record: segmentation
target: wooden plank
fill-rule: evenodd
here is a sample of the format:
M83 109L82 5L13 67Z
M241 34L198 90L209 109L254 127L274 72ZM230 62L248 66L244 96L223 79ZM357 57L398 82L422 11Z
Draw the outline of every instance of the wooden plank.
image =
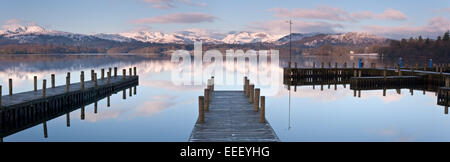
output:
M268 122L264 123L259 123L259 112L254 111L254 105L249 103L248 99L243 91L215 91L211 93L211 99L208 113L205 112L205 123L196 123L189 139L190 142L278 142L280 141L273 129Z

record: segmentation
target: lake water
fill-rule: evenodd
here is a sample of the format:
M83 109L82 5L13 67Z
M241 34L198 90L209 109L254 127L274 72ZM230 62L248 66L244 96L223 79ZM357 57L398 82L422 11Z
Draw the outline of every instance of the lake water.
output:
M177 69L177 64L168 59L163 59L147 55L111 54L73 54L69 55L56 54L52 55L6 55L0 56L0 83L3 87L3 96L7 93L8 78L13 78L14 93L29 91L33 89L33 76L38 76L38 85L42 85L42 79L50 80L50 74L56 74L56 85L64 85L66 72L72 72L72 82L78 81L80 71L85 71L89 78L90 69L95 69L98 73L101 68L117 67L122 68L138 67L139 85L137 89L137 94L123 100L120 92L111 96L111 107L107 107L106 99L100 100L98 104L98 113L94 113L94 108L93 104L85 106L86 116L84 120L80 120L80 109L71 112L71 126L66 128L66 115L47 121L48 133L48 139L43 136L43 123L3 138L4 142L21 141L178 141L183 142L187 141L197 119L198 112L197 97L203 95L204 85L179 85L173 82L173 71ZM402 89L400 95L394 90L388 90L387 95L383 97L382 90L366 91L361 91L361 98L354 97L349 85L345 88L340 84L335 91L333 84L329 90L326 85L322 92L319 87L314 89L310 86L297 87L296 92L288 90L281 80L268 86L255 86L261 88L262 95L266 95L266 116L281 141L450 141L450 116L444 113L444 107L437 105L435 93L431 92L414 91L412 95L409 89ZM352 62L357 62L357 58L349 57L325 57L299 56L293 58L293 62L298 62L298 67L311 67L314 61L318 67L319 62L338 62L340 66L346 61L350 67ZM393 66L395 59L367 57L363 57L365 64L376 63L380 67L386 65ZM281 58L278 66L270 65L268 68L277 72L274 76L282 76L282 67L287 65L288 58ZM215 90L228 89L240 89L241 78L236 80L237 85L218 85ZM423 65L426 60L416 59L404 61L412 64L419 63ZM245 73L245 69L239 69L235 72L225 71L224 75L231 73ZM447 60L435 60L445 64ZM204 75L202 81L206 80L209 76ZM223 78L219 76L215 77L216 81ZM249 80L259 80L251 76Z

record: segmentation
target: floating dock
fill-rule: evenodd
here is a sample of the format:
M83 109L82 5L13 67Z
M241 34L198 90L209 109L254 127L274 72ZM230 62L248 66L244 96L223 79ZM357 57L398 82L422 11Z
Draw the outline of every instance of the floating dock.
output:
M254 85L250 85L248 80L244 86L244 91L214 91L213 85L205 90L205 96L199 96L199 118L196 123L189 139L189 142L278 142L280 141L270 124L265 118L265 96L259 96L260 90L258 89L254 89Z

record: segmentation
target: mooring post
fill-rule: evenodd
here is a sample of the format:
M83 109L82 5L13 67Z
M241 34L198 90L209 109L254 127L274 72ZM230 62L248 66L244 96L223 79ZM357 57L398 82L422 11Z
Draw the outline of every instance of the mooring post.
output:
M129 77L132 77L133 73L132 75L132 68L129 68Z
M0 109L2 106L1 107L2 104L2 86L0 84Z
M85 88L84 83L84 71L81 71L80 78L80 85L82 90L84 90L84 86Z
M94 87L97 87L97 73L94 73L94 79L93 77L94 81L93 80L94 83Z
M244 77L243 82L243 90L245 94L246 87L246 83L247 77Z
M134 71L134 76L137 76L137 67L133 67Z
M46 95L46 79L44 79L43 82L43 88L42 86L43 96L45 99Z
M13 95L13 85L11 77L9 80L9 94L10 96Z
M33 80L34 86L34 91L37 91L37 76L34 76L34 82Z
M121 70L123 71L122 79L125 80L126 78L126 69Z
M108 69L108 71L112 76L112 68L110 66Z
M261 123L265 123L265 96L261 96L261 100L260 115L260 121Z
M211 78L211 84L212 82L211 89L212 87L211 92L213 92L215 88L214 77L213 75Z
M104 71L105 71L102 67L101 72L101 80L105 79L104 78Z
M254 102L254 110L255 112L259 110L259 106L260 94L260 89L258 88L255 89Z
M249 103L253 103L254 95L254 84L250 84L250 90L249 99Z
M110 72L107 72L107 84L110 84L110 76L111 78Z
M204 123L204 96L199 96L199 102L198 100L199 104L199 111L198 122L200 123Z
M210 92L209 94L209 89L207 88L208 89L204 89L204 105L203 103L204 109L205 111L209 111L209 100L210 96L209 98Z
M247 98L249 95L249 88L250 82L247 78L246 83L246 87L245 94Z
M117 67L114 67L114 77L117 77Z
M70 79L67 75L66 78L66 93L69 92Z
M95 80L94 79L94 74L95 72L92 68L91 73L91 81Z
M51 88L55 88L55 74L51 74Z

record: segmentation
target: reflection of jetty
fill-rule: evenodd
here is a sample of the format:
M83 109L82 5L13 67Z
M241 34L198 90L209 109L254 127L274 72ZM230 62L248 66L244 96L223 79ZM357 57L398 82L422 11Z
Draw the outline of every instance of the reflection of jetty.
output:
M51 88L47 88L45 79L43 82L43 89L37 90L37 78L34 79L34 91L12 94L12 81L10 78L9 87L9 94L0 97L0 136L1 138L44 122L44 132L46 132L46 121L67 113L67 118L68 126L70 125L69 118L69 113L81 107L82 111L81 118L84 119L84 106L95 102L95 108L98 100L107 97L109 107L109 96L114 93L123 90L123 98L126 97L125 89L129 88L131 93L131 88L138 86L138 77L136 74L136 68L134 68L134 74L132 74L132 68L129 69L129 75L126 75L126 71L124 68L122 76L117 76L117 68L114 68L114 73L113 75L110 67L105 78L105 70L102 68L100 78L97 78L97 74L91 69L91 81L84 81L84 72L82 71L80 75L80 82L70 84L70 72L66 78L66 85L59 86L55 86L54 76L52 73L51 82ZM136 87L134 90L136 94Z
M193 130L189 139L190 142L246 142L275 142L280 141L265 117L265 96L260 96L260 89L255 89L253 84L250 83L245 76L244 83L244 91L214 91L213 77L209 82L208 87L205 91L205 95L199 97L199 118Z
M328 85L328 89L333 83L336 89L336 84L344 84L342 85L350 84L350 89L355 91L355 97L358 90L358 96L360 96L360 90L383 90L383 95L386 96L386 89L398 89L405 88L413 90L414 89L428 91L436 92L438 99L438 105L446 106L446 107L450 106L449 98L450 88L450 68L448 65L442 66L436 66L431 68L414 66L413 67L403 68L398 67L394 68L382 68L376 67L376 64L371 64L370 67L364 68L365 67L356 68L354 62L352 67L348 67L345 62L342 67L339 67L337 62L333 68L329 62L326 68L322 62L321 67L316 68L314 63L312 68L297 68L296 62L294 68L284 68L284 83L290 90L290 86L294 86L296 91L296 86L311 85L315 88L315 85L320 85L323 91L323 85Z

